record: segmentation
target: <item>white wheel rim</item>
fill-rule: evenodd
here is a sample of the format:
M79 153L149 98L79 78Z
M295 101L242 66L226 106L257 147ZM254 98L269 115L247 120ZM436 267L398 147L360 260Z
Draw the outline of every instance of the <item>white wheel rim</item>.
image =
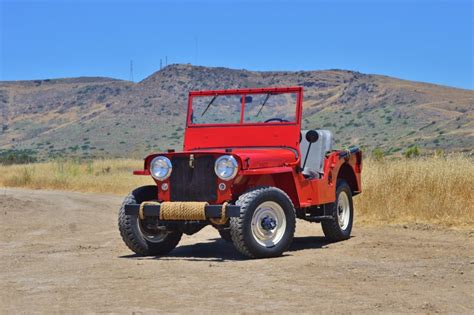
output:
M284 210L278 203L271 201L267 201L260 204L255 211L252 218L251 227L251 232L253 237L258 244L267 248L276 246L282 239L286 229L286 218Z
M337 212L338 222L341 229L342 230L346 230L349 224L350 220L350 205L349 198L346 192L345 191L341 191L338 198L337 207Z
M141 221L138 217L137 219L137 223L139 231L143 238L152 243L158 243L162 242L165 238L167 234L166 232L161 231L156 234L153 234L146 231L142 226L142 219Z

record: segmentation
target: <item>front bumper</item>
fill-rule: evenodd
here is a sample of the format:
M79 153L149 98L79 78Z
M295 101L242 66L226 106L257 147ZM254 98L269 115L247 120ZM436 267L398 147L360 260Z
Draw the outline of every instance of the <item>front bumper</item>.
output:
M217 219L221 218L222 209L222 205L206 205L204 210L206 218L211 219ZM144 205L143 210L143 215L146 217L160 217L160 205ZM225 211L225 217L240 217L240 206L236 205L227 205ZM139 216L140 204L126 204L125 207L125 215L134 215Z

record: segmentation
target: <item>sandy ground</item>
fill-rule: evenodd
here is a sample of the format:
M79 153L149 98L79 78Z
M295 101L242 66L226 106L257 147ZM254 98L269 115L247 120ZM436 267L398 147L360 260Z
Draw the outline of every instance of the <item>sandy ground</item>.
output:
M441 312L474 313L474 233L465 231L457 232L417 226L399 227L355 227L352 238L344 242L329 244L323 238L319 225L298 221L297 234L291 249L284 257L264 260L244 260L231 245L219 239L217 231L209 227L192 236L184 236L179 246L169 256L143 258L134 256L122 242L117 229L116 214L122 198L116 196L48 191L1 189L0 194L0 313L81 313L88 312L143 313L160 311L165 312L240 312L367 312L417 312L428 313Z

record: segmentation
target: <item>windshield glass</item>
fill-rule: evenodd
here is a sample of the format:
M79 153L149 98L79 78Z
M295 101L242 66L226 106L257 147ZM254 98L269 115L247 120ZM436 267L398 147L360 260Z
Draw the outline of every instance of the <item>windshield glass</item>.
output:
M265 95L254 95L252 102L245 104L244 121L246 123L254 123L270 121L275 122L296 122L296 93L274 94L269 93Z
M281 93L269 92L271 93L251 94L213 95L206 96L194 95L191 99L192 110L191 112L190 123L195 125L206 124L233 124L270 123L296 123L297 93ZM242 108L244 109L243 115Z
M240 123L241 101L239 95L218 95L216 96L211 96L193 97L193 112L192 123L197 124L211 124L234 123Z

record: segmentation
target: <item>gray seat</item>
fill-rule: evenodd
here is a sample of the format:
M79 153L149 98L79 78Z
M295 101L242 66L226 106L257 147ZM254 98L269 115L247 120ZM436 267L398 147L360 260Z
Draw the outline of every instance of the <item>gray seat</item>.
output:
M311 144L311 148L309 145L310 144L306 139L306 134L309 130L302 130L302 139L300 144L301 158L301 165L303 166L306 156L309 147L310 151L304 168L302 172L305 177L312 178L319 178L323 175L324 171L324 164L326 153L332 150L333 146L333 137L331 131L327 130L315 130L318 134L320 138L316 142Z

